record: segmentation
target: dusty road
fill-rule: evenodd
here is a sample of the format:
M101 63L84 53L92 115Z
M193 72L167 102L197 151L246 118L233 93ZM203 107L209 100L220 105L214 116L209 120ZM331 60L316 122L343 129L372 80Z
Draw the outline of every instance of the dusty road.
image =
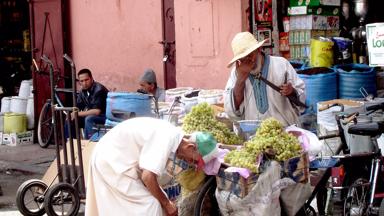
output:
M17 188L25 181L31 179L41 179L55 157L55 151L54 146L50 146L46 149L42 149L38 144L31 144L29 145L25 145L13 147L4 145L0 145L0 186L2 190L2 196L0 196L0 215L4 215L4 211L17 210L15 201Z

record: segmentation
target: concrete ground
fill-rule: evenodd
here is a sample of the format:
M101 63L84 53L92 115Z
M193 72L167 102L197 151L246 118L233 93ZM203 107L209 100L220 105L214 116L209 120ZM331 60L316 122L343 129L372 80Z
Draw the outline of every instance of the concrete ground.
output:
M17 210L15 199L16 199L16 193L19 186L24 182L30 179L41 179L56 156L55 149L53 145L45 149L41 148L38 144L29 144L27 145L22 145L13 147L5 145L0 145L0 186L2 190L2 194L0 197L0 215L22 215Z

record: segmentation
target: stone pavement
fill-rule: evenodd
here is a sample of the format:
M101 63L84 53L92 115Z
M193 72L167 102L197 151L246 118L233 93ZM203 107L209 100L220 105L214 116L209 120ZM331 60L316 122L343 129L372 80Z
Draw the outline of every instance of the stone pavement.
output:
M41 179L56 156L55 147L52 145L45 149L41 148L38 144L29 144L27 145L22 145L13 147L5 145L0 145L0 184L3 194L0 198L0 216L5 215L20 215L17 210L15 200L18 187L27 180L32 179Z

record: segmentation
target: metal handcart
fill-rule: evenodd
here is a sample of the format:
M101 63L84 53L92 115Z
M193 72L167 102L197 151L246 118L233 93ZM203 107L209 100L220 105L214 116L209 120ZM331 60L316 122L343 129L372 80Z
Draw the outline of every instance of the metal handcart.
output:
M71 73L72 87L66 91L72 93L72 107L62 107L57 105L54 98L54 80L55 72L53 63L45 54L40 58L49 66L51 99L52 123L54 127L54 140L56 149L57 163L57 175L49 185L42 181L37 179L32 179L25 182L19 187L16 197L16 203L19 210L23 215L39 216L45 213L50 216L63 215L76 215L80 207L80 201L85 198L85 186L82 153L80 138L80 131L78 119L78 114L79 110L76 106L76 69L73 60L65 53L63 58L70 63L71 69ZM65 126L67 126L68 138L68 143L64 134ZM72 127L74 127L76 133L72 134Z

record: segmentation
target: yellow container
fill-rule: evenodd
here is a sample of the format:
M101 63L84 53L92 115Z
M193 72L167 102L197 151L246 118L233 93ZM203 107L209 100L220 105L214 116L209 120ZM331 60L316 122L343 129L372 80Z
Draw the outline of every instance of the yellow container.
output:
M26 114L12 113L5 113L4 118L4 133L16 133L25 132L27 128L27 118Z
M333 44L335 44L331 41L324 41L315 39L311 39L310 46L311 51L310 54L310 65L313 67L331 67L333 64Z

